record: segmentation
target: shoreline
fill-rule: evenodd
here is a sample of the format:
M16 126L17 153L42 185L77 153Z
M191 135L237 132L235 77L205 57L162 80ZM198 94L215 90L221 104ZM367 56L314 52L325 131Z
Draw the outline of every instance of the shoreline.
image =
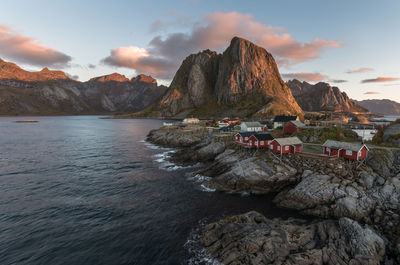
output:
M222 142L215 141L215 137L207 131L195 130L186 132L182 132L177 129L162 127L151 131L145 141L161 146L181 149L171 155L170 161L183 165L192 165L198 163L205 163L205 167L192 173L192 177L199 174L208 178L203 183L206 187L225 192L247 192L252 195L257 194L275 194L273 201L278 207L285 209L292 209L301 214L316 220L320 219L335 223L330 225L339 231L333 237L342 234L343 230L336 222L347 222L362 235L366 234L371 235L379 242L385 242L383 249L369 249L371 256L377 258L371 264L378 264L385 259L399 262L400 252L399 206L400 196L400 152L392 150L381 150L372 152L371 157L359 170L346 161L340 159L334 162L315 163L316 159L285 156L282 162L278 161L266 151L252 152L248 150L241 150L228 141ZM235 260L247 260L237 264L248 264L249 259L254 261L249 253L239 251L241 247L245 247L248 240L255 240L260 237L255 234L255 238L248 238L248 234L243 234L235 248L227 249L220 246L224 240L218 229L214 229L220 223L237 226L233 220L240 217L230 217L208 225L214 228L203 229L200 239L209 254L221 262L230 263L222 253L235 256ZM340 256L346 255L350 258L340 262L348 262L357 258L353 252L357 252L361 245L355 245L350 253L344 249L330 249ZM211 244L205 238L213 234L218 238ZM250 231L258 231L258 226L250 223ZM266 255L263 251L259 249L254 253L259 256ZM240 229L225 235L228 239ZM277 256L277 261L290 256ZM313 248L309 251L320 253L318 249ZM299 225L299 231L308 227ZM253 213L242 213L245 216ZM309 166L301 166L307 162Z

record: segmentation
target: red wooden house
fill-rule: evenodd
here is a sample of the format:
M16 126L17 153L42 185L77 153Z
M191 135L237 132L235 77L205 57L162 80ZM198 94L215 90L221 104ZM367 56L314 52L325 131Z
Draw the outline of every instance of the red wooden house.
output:
M241 132L236 134L235 133L234 139L236 144L242 145L244 146L248 146L248 142L250 137L255 133L251 132Z
M284 138L276 138L271 142L270 147L270 151L275 153L280 154L292 153L301 152L303 143L302 142L298 137L288 137Z
M368 153L369 149L368 148L365 144L361 143L353 143L343 142L331 140L328 140L322 145L324 149L324 154L331 155L329 156L335 155L339 157L341 157L353 160L362 160L366 158L367 158Z
M263 134L254 134L251 136L250 137L248 142L248 146L254 148L269 148L269 145L274 138L269 134L261 133Z
M283 132L286 134L292 134L297 132L301 130L306 128L306 126L301 122L297 120L293 120L295 121L290 121L284 124L283 128Z

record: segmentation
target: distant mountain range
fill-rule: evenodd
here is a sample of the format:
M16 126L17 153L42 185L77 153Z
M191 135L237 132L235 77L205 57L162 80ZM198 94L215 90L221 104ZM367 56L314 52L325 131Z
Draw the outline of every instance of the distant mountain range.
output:
M353 100L355 103L360 105L367 109L368 109L373 113L385 115L400 115L400 103L387 99L367 99L369 100L356 101L358 100Z
M129 79L125 76L117 73L92 78L86 82L81 82L71 79L63 71L55 71L45 68L38 72L29 72L12 63L0 59L0 115L65 115L88 114L123 114L127 117L183 118L189 116L196 116L202 118L222 117L227 116L246 118L257 117L273 117L279 114L290 114L303 115L303 111L327 111L361 113L367 112L400 115L400 103L388 100L368 100L360 101L352 100L337 87L321 82L314 85L294 79L285 83L282 79L273 56L264 49L242 38L234 37L229 46L222 54L208 50L189 55L182 63L175 75L170 86L158 86L156 80L150 76L142 75Z
M341 92L339 88L332 86L328 83L320 82L314 85L294 79L287 82L287 86L290 88L293 95L300 106L304 111L324 111L347 112L369 112L367 109L358 104L354 102L349 98L345 92Z
M130 80L124 76L116 73L94 78L86 82L81 82L70 79L63 71L53 71L46 68L38 72L29 72L12 63L0 59L0 115L64 115L87 114L102 114L125 113L135 112L144 108L150 104L165 92L166 86L157 86L157 81L150 76L140 75Z
M221 55L213 51L207 50L188 56L182 63L174 77L170 86L162 98L144 110L132 116L139 116L168 117L181 118L187 116L210 117L236 116L243 117L272 117L278 114L295 114L302 115L303 111L296 102L290 90L282 80L273 56L264 49L242 38L234 37L229 46Z

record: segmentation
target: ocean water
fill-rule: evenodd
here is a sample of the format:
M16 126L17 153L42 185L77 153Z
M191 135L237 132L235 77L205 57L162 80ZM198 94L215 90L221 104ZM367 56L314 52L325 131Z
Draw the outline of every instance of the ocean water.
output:
M149 130L161 126L162 120L118 120L100 119L96 116L71 116L67 117L0 117L0 264L85 264L216 264L205 252L198 240L198 235L203 224L231 215L256 210L271 218L295 216L294 212L277 209L271 202L272 196L250 196L246 194L216 192L204 185L207 178L189 175L195 168L182 168L166 161L167 155L175 150L161 148L145 142L145 137ZM14 123L22 119L37 119L39 123Z

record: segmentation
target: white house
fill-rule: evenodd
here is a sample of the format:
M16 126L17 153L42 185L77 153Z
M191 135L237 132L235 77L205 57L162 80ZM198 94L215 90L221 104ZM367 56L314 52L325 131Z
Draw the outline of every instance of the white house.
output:
M244 122L240 125L242 133L243 132L256 132L263 131L264 125L258 122Z
M200 122L198 118L185 118L183 121L183 123L190 124L195 124Z

